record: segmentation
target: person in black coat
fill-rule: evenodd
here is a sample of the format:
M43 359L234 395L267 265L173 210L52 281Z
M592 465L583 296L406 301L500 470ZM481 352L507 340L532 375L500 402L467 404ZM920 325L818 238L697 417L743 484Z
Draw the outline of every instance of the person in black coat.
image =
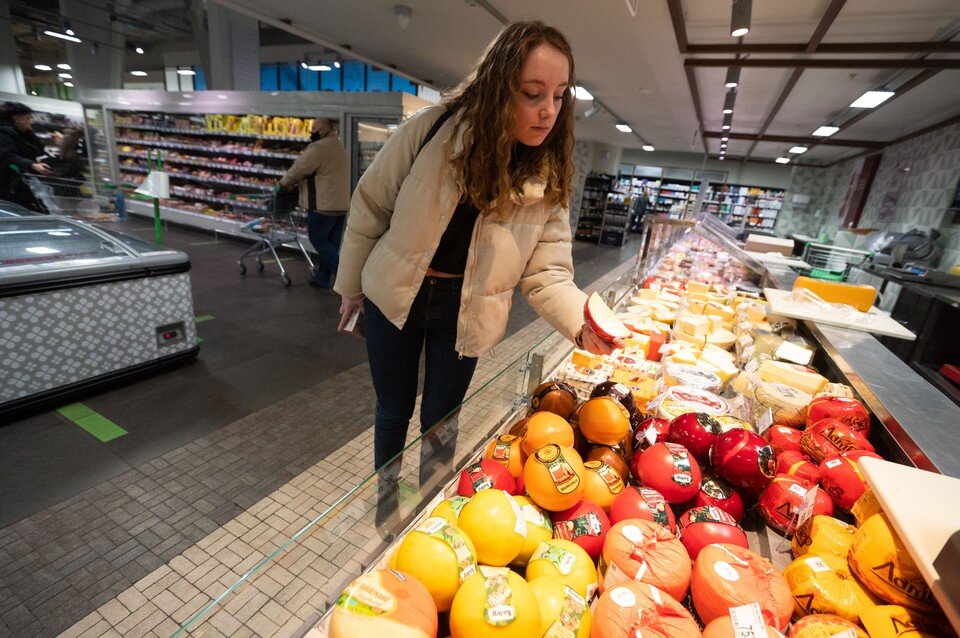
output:
M33 112L28 106L17 102L6 102L2 107L0 114L0 200L7 200L35 210L41 208L19 175L29 172L45 175L51 174L50 166L37 160L44 152L43 144L32 130Z

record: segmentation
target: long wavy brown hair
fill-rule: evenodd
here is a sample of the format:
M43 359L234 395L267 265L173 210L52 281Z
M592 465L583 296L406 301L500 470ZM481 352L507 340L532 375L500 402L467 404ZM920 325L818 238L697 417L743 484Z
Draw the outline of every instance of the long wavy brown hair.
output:
M521 21L508 24L489 45L471 73L442 100L450 112L459 114L456 123L457 129L464 128L463 149L450 159L464 199L468 200L482 212L492 204L494 209L508 200L511 193L520 190L527 177L539 175L546 179L545 200L552 205L566 205L570 198L573 169L572 161L574 118L574 62L570 45L560 31L539 21ZM529 147L516 143L513 137L520 86L521 68L528 54L540 44L548 44L564 54L569 64L569 89L564 91L562 103L553 128L540 146Z

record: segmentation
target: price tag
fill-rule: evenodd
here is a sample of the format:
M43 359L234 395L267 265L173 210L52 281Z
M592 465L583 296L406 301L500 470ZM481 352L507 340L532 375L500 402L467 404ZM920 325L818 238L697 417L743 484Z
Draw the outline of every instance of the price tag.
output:
M765 411L761 412L757 419L756 424L759 434L762 435L772 426L774 420L773 418L772 409L768 407Z
M751 604L730 608L729 613L733 627L733 635L737 638L765 638L767 635L767 629L764 621L759 603L755 602Z

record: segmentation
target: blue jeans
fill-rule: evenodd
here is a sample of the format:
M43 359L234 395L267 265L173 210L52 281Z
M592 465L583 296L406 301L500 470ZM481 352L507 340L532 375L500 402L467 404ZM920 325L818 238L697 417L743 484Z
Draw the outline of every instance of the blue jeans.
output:
M324 287L331 287L331 277L336 274L339 260L339 250L344 228L345 215L326 215L313 211L308 211L307 227L309 240L317 253L318 261L318 277L313 281Z
M477 362L477 358L460 356L455 349L458 316L462 289L462 278L446 278L426 277L414 301L403 329L396 328L368 298L365 302L364 330L373 384L376 396L374 451L376 469L381 468L400 454L405 445L409 422L414 412L417 394L420 358L425 346L424 384L420 412L420 429L423 434L445 419L444 424L425 437L421 450L421 484L424 479L424 461L426 456L435 455L452 461L457 429L456 416L451 414L462 402L472 378ZM399 470L399 462L393 462L386 472L395 478Z

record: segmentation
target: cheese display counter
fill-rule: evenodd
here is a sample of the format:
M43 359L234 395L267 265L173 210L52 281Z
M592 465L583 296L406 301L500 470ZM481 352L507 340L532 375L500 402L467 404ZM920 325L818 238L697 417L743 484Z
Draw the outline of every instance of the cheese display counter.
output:
M906 369L877 370L897 359L868 334L770 315L760 292L764 286L790 286L791 272L762 266L739 248L723 225L706 215L692 224L649 222L638 263L598 297L617 313L606 318L593 300L584 313L599 331L624 334L624 349L604 357L577 350L555 333L510 363L425 436L414 440L395 461L328 506L185 624L178 635L222 635L246 599L277 596L276 584L312 577L324 603L294 610L287 596L275 601L304 622L295 635L345 637L391 631L413 636L734 636L752 629L773 636L881 636L891 622L916 628L918 636L952 636L950 623L896 530L903 522L884 510L858 467L859 458L883 457L910 469L960 476L958 443L948 435L960 412L953 404L932 404L932 416L916 404L942 394L916 386ZM960 529L960 517L948 514L948 524ZM960 577L940 570L943 580Z

